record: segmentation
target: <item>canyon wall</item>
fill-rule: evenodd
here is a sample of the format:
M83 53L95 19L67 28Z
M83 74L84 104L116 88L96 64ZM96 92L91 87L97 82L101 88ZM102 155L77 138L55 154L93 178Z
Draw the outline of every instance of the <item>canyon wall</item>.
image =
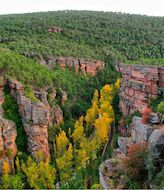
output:
M38 98L37 101L33 101L28 97L24 95L24 86L19 82L15 80L7 79L5 83L9 88L12 95L15 99L17 102L19 107L19 111L22 118L22 122L28 139L28 151L35 157L38 151L44 152L43 153L45 157L46 158L50 157L50 153L48 139L48 127L53 125L53 126L60 123L63 119L63 115L62 111L60 107L56 105L52 106L50 106L47 100L47 96L48 92L40 91L41 92L34 91L35 97ZM51 97L55 98L55 95Z
M15 156L17 152L17 147L15 142L17 135L16 127L15 123L11 121L4 118L3 113L3 109L2 105L4 101L3 83L3 79L1 77L0 79L0 83L1 81L0 88L0 172L1 174L2 167L2 163L5 161L7 161L12 169L12 161Z
M142 113L143 110L148 106L150 102L150 98L157 98L160 93L164 90L164 67L156 66L135 65L129 65L121 63L120 62L117 66L117 70L122 73L122 79L120 93L120 107L122 112L126 115L130 114L137 110Z
M84 74L92 74L90 75L94 76L98 73L97 72L103 69L105 65L105 63L101 61L88 59L81 58L65 57L57 57L49 56L46 60L42 58L40 60L41 63L46 65L51 68L55 66L55 65L59 65L63 69L67 67L69 68L73 68L74 69L76 73L80 72Z

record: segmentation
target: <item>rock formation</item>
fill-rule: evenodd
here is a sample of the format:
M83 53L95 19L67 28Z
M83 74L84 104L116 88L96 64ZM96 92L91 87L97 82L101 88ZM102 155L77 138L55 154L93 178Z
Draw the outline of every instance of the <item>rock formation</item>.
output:
M48 32L53 33L60 33L62 30L60 27L54 26L50 28L49 27Z
M117 66L117 70L122 73L122 79L120 93L120 107L123 113L126 115L130 114L137 110L142 113L143 110L147 107L148 107L150 100L151 96L153 98L157 98L158 94L162 93L162 92L164 88L164 67L153 66L137 65L130 65L119 63Z
M3 84L3 80L1 77L1 82L2 82L0 86L0 172L1 174L2 165L3 161L7 161L11 168L13 158L14 158L17 152L17 146L16 146L15 142L17 135L16 127L15 123L9 120L3 118L3 110L2 105L4 101Z
M76 73L81 72L84 74L92 74L90 75L94 76L96 75L98 71L103 69L105 65L105 63L101 61L88 59L81 58L65 57L59 57L49 56L47 60L45 61L42 56L40 59L40 62L43 64L45 64L51 68L55 66L55 65L59 65L63 69L67 67L70 68L74 69Z
M107 160L100 165L99 170L100 182L104 189L109 189L113 188L112 184L110 184L110 178L111 180L114 176L115 177L117 181L116 186L117 184L117 189L121 189L125 188L120 185L123 185L124 183L123 179L117 176L118 172L120 174L123 170L122 166L121 165L121 160L127 156L128 148L133 144L143 143L147 143L149 151L152 156L152 158L157 158L153 156L158 156L158 158L163 159L164 157L164 129L162 125L155 125L150 123L146 124L142 124L142 118L138 117L134 116L136 117L133 117L133 122L130 131L131 136L129 137L120 137L118 138L118 142L119 148L115 149L113 152L113 157L108 160Z
M34 91L35 97L38 98L38 102L34 102L29 98L24 95L24 90L23 85L19 82L15 80L7 79L6 81L6 85L8 85L11 93L17 102L19 107L19 111L21 115L24 128L28 138L28 150L34 157L38 151L42 151L45 157L48 158L50 155L49 151L48 136L48 129L49 125L53 125L58 124L63 120L63 115L62 111L59 106L53 107L52 107L48 104L47 97L48 92L39 91L41 92Z

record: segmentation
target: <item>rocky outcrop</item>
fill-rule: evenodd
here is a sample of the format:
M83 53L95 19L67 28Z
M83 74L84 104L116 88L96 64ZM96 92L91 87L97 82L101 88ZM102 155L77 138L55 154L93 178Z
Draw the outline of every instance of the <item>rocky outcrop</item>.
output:
M164 128L162 129L155 129L151 135L149 139L149 144L148 149L149 147L150 152L153 156L154 157L160 158L164 159Z
M133 117L133 121L132 125L134 126L131 130L131 137L134 143L136 143L147 142L154 129L150 124L143 124L142 122L142 118L138 117L134 116L136 117Z
M48 32L53 33L60 33L62 30L60 27L54 26L50 28L49 27Z
M4 101L3 84L3 80L2 78L0 79L2 82L0 88L0 172L1 174L2 165L3 161L7 161L11 167L12 165L12 161L15 156L17 152L17 147L15 142L17 135L16 126L14 122L3 118L3 110L2 105Z
M119 63L117 66L117 70L122 73L122 79L120 93L120 107L123 113L126 115L130 114L138 110L138 111L142 113L144 109L148 107L150 100L151 96L153 98L157 98L160 92L161 94L164 88L164 67L153 66L135 65L130 65Z
M74 69L76 73L80 72L84 74L92 74L90 75L94 76L98 73L97 72L103 69L105 65L105 63L101 61L88 59L81 58L65 57L59 57L49 56L46 61L41 56L40 61L42 64L46 64L48 67L52 68L56 65L58 65L63 69L67 67L70 68Z
M150 150L149 151L153 158L164 159L164 126L159 124L160 125L150 124L152 123L144 124L142 122L142 118L138 117L134 116L136 117L133 117L133 121L130 132L131 136L129 137L120 137L118 138L118 142L119 148L118 148L113 151L113 157L108 160L107 160L100 165L99 170L100 182L104 189L125 189L124 185L126 182L126 178L124 181L123 174L123 170L121 163L122 159L127 157L128 149L130 146L134 144L145 143L149 146L146 147ZM115 186L113 186L113 181L115 181ZM122 176L123 177L118 177L118 176Z
M48 129L49 125L53 125L58 124L62 121L63 117L63 114L61 109L52 107L48 104L47 97L48 92L39 91L41 92L34 91L34 94L38 101L34 101L24 95L24 90L23 85L19 82L15 80L7 79L6 81L6 85L8 85L11 93L17 102L19 106L19 111L21 115L24 128L28 138L28 151L35 157L38 151L44 152L43 153L46 158L50 157L49 147L48 140Z
M67 100L68 98L67 97L67 93L65 91L61 90L61 104L64 105L64 104Z

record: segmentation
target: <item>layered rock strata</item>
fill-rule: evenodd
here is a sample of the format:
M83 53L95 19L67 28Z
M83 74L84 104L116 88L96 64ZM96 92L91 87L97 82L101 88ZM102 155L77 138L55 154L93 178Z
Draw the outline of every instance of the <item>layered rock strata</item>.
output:
M164 87L164 67L153 66L135 65L130 65L119 63L117 66L117 70L122 73L122 79L120 93L120 107L123 113L126 115L133 113L138 110L138 111L142 113L144 109L148 106L150 102L150 98L157 98L159 94L163 93Z
M19 82L15 80L11 80L7 79L6 81L6 85L8 85L10 89L10 92L17 102L19 107L19 111L22 118L23 125L28 138L28 151L35 157L38 151L42 151L44 155L47 159L50 155L50 153L48 141L48 129L49 125L53 125L58 124L63 120L63 115L62 111L59 106L55 106L51 107L48 103L47 98L47 93L42 91L38 92L34 92L36 98L38 98L38 101L33 102L32 100L24 95L24 89L23 85Z
M97 72L103 69L105 65L105 63L101 61L88 59L81 58L65 57L57 57L49 56L46 61L42 58L40 60L41 63L44 64L45 64L51 68L55 66L55 65L59 65L63 69L67 67L69 68L73 68L74 69L76 73L80 72L84 74L92 74L90 75L94 76L98 73Z
M4 101L3 84L3 80L1 77L0 94L0 172L1 174L2 166L3 162L6 161L8 162L11 168L12 168L12 161L15 156L17 152L17 147L15 142L17 135L16 126L14 122L3 118L3 109L2 105Z

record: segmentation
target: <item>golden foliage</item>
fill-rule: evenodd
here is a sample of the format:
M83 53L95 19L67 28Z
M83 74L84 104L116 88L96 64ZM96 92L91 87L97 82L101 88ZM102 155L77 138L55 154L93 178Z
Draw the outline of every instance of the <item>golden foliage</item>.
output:
M2 174L4 175L8 175L10 172L10 167L8 162L7 161L3 161L2 168Z
M72 145L69 141L67 137L65 132L62 130L56 138L56 144L54 144L55 153L56 163L58 169L60 174L60 179L63 181L67 181L72 175L72 168L73 162L72 164L73 154L73 150Z
M80 120L77 120L74 127L74 131L72 135L74 142L77 143L80 141L84 134L84 129L83 125L84 117L82 116L78 119Z
M54 188L55 170L52 166L51 167L48 161L44 162L45 161L39 161L37 162L35 161L30 157L29 156L27 162L22 164L22 170L25 174L27 178L27 180L31 188L40 189L47 189Z

